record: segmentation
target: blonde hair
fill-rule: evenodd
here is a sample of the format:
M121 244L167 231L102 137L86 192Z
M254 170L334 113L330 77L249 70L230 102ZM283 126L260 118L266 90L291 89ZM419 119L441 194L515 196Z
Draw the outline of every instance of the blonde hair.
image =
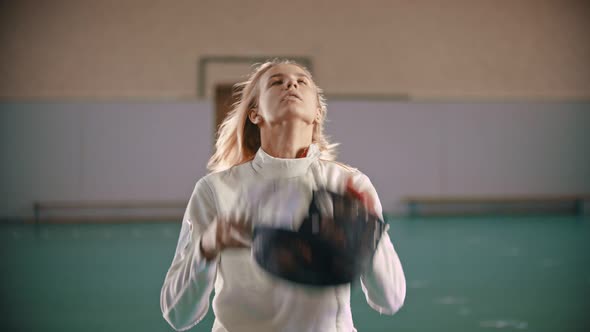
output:
M260 132L259 127L250 121L248 114L251 109L257 107L259 95L259 82L264 73L276 66L282 64L289 64L299 66L311 79L311 73L303 66L293 61L274 59L257 66L246 81L234 85L234 94L238 100L233 104L232 108L219 128L217 135L216 150L209 160L207 167L211 172L222 171L253 159L261 144ZM330 143L324 132L324 123L326 118L327 106L322 90L316 85L318 104L320 108L320 121L315 125L312 136L312 143L317 145L321 153L320 158L327 160L334 160L336 156L335 148L337 144Z

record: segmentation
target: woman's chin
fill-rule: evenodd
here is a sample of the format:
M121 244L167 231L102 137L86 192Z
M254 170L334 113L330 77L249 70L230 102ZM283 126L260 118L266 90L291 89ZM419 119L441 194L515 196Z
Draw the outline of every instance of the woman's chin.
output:
M313 121L313 117L298 110L294 109L284 110L281 115L275 118L275 123L288 124L293 124L297 123L306 124L311 124Z

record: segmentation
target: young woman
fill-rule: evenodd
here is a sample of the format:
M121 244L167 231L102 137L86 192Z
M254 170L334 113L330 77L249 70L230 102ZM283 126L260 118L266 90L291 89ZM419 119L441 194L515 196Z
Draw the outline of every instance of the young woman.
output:
M189 329L203 319L209 309L209 297L214 287L213 309L216 317L212 331L354 331L350 303L350 284L331 287L310 288L276 279L260 268L253 259L249 248L252 226L261 225L296 230L307 213L313 190L320 187L339 193L351 192L362 198L367 208L382 218L382 209L376 192L368 177L357 170L334 161L334 146L324 137L323 126L326 116L326 105L321 90L315 84L308 70L298 64L287 61L270 61L259 66L241 86L240 98L220 128L215 152L207 165L212 172L197 182L185 213L175 255L161 291L161 307L164 317L173 328L179 331ZM375 253L372 265L361 276L361 286L369 305L380 313L392 315L403 305L406 290L405 279L401 264L388 235L384 232Z

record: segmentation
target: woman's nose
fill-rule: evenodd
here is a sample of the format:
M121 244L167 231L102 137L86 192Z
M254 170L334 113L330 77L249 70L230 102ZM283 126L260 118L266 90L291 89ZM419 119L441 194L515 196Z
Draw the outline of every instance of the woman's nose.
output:
M291 80L287 81L287 87L288 89L292 87L295 88L297 88L298 87L297 82L296 80Z

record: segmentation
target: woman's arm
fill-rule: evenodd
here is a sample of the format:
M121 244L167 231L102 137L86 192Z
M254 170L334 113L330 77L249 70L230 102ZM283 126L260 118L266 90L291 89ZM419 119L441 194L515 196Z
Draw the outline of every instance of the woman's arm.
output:
M200 242L201 236L210 223L216 218L216 206L212 191L205 179L201 179L197 183L188 204L183 220L175 255L164 282L161 292L160 304L163 316L170 325L177 331L187 330L203 319L209 309L209 297L213 288L217 270L217 258L207 262L200 249Z
M388 224L380 240L373 258L373 264L361 276L361 283L362 289L365 294L367 302L372 308L380 313L392 315L400 309L404 302L406 291L406 283L404 273L398 256L392 244L389 236L387 232L389 226ZM353 176L352 180L347 185L348 191L352 191L356 195L361 197L367 208L381 218L383 218L382 211L382 207L375 189L367 176L363 174Z
M398 256L394 249L387 232L384 232L374 256L372 267L361 275L361 285L366 297L367 302L372 308L380 313L385 314L392 315L400 309L404 303L406 291L406 283L404 273Z

